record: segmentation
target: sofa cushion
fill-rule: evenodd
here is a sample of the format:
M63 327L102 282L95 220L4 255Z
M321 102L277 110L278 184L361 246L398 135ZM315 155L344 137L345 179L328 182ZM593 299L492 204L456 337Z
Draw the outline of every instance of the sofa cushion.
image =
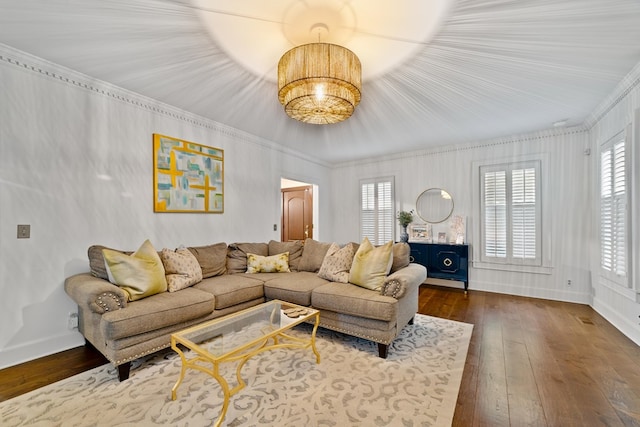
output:
M290 272L288 260L289 258L289 252L279 254L270 256L262 256L250 253L247 254L247 269L246 273L250 274L261 273L281 273Z
M88 254L90 269L90 271L93 276L98 277L105 280L109 280L104 257L102 250L107 249L114 251L120 252L129 255L134 252L128 251L122 251L110 248L100 245L93 245L88 248Z
M263 256L268 256L268 243L233 243L228 246L227 259L227 273L230 274L245 273L247 269L247 253L251 253Z
M393 260L391 268L390 273L397 271L409 265L410 261L410 247L408 243L401 242L393 244L392 250L393 254Z
M169 292L175 292L190 286L202 280L202 270L195 256L187 248L179 248L174 251L170 249L165 248L160 252L160 257L164 266L168 289Z
M286 252L289 252L289 267L291 271L297 271L302 254L303 250L303 244L301 241L281 242L271 240L268 244L269 257L270 256Z
M397 300L389 296L383 296L378 292L350 284L332 282L326 284L318 287L313 290L311 301L313 308L372 319L387 321L395 320L397 315Z
M217 243L217 244L195 247L189 247L187 248L196 258L202 270L202 274L203 278L212 277L225 274L226 272L227 251L227 247L226 243Z
M318 272L319 277L332 281L344 283L349 283L349 273L356 250L354 245L350 243L341 248L337 243L332 243L325 256L322 264Z
M298 268L299 271L318 272L321 266L325 256L332 243L325 243L310 239L306 239L305 241L301 259Z
M296 273L282 274L259 275L264 278L264 291L266 299L278 299L300 305L307 306L311 305L311 295L313 290L320 286L328 283L328 281L319 277L316 273L310 272L294 272Z
M249 274L240 274L218 276L205 279L191 288L193 288L207 292L215 296L215 309L219 310L252 300L264 297L263 281L253 277Z
M100 327L106 340L115 340L163 328L210 314L214 308L214 296L208 293L191 288L188 288L176 293L165 292L131 303L124 309L106 312L101 316Z
M109 281L115 284L128 294L129 301L135 301L167 290L167 284L164 268L161 259L149 240L146 240L137 251L130 255L124 254L118 251L107 249L103 249L103 253L106 263Z
M362 287L373 290L380 290L386 276L388 275L393 262L392 249L393 242L390 241L383 245L375 248L365 236L363 241L355 255L352 266L350 271L349 282Z

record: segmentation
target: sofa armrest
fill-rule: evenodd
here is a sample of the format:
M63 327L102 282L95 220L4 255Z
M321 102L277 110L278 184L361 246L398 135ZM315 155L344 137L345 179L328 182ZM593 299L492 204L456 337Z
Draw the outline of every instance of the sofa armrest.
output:
M413 288L417 289L422 284L426 278L426 268L419 264L412 263L407 266L387 276L381 289L381 295L390 296L400 300L409 290Z
M88 273L82 273L70 277L65 280L64 288L67 294L79 305L87 308L91 311L100 314L110 311L118 310L127 306L127 302L128 296L121 288L103 279L98 278Z

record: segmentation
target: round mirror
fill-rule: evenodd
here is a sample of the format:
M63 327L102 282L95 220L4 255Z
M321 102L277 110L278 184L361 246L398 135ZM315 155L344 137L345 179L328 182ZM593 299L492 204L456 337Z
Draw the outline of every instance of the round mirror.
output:
M428 223L440 223L449 218L453 211L454 205L451 195L446 191L439 188L431 188L422 192L417 199L416 204L416 212L421 219Z

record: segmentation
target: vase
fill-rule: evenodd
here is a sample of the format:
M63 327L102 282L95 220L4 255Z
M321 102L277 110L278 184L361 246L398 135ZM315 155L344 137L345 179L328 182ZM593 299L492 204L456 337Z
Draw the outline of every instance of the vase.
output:
M402 226L402 231L400 235L400 241L405 243L408 242L409 238L409 236L407 232L407 226Z

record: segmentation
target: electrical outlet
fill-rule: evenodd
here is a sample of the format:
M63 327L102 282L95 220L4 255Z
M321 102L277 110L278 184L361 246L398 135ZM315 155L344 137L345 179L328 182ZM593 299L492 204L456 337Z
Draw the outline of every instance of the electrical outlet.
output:
M21 239L26 238L26 239L30 238L30 225L20 225L20 223L17 227L17 238Z
M277 224L273 224L273 231L277 231Z
M72 330L78 328L78 313L73 312L69 312L68 323L68 329Z
M567 281L567 287L571 287L572 285L572 281L573 280L569 279Z

